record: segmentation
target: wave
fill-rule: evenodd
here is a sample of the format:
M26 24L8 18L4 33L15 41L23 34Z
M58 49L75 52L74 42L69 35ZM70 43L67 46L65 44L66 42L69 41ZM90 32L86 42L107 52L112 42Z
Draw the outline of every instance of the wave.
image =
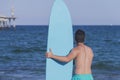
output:
M16 48L10 51L13 53L27 53L34 52L38 52L43 51L41 52L45 51L45 49L38 47L31 47L27 48L23 47L18 47L20 48Z
M119 64L113 65L115 63L110 62L112 63L108 63L105 61L100 61L98 62L93 64L92 67L93 69L106 70L120 70L120 65Z

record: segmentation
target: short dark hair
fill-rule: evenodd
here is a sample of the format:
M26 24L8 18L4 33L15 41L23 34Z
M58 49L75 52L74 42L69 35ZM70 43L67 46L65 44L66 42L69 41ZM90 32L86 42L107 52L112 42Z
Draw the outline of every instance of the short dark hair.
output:
M75 39L78 44L80 42L83 43L85 39L85 32L83 30L79 29L75 32Z

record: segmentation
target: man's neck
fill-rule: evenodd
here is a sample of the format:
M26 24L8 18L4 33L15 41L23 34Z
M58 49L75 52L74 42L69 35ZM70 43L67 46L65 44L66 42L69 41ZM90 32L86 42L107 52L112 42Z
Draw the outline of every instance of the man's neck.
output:
M77 43L77 46L83 46L85 44L83 43Z

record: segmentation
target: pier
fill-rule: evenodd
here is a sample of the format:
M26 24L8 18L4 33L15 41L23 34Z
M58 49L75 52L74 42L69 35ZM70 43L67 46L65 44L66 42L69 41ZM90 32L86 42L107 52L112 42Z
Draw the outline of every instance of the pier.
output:
M4 28L8 28L12 27L15 28L16 27L15 22L16 17L12 17L0 16L0 29ZM13 22L12 24L10 23Z
M0 29L7 28L11 28L11 27L15 28L16 26L15 22L16 18L14 15L14 6L11 10L11 16L9 17L5 16L1 16L0 14Z

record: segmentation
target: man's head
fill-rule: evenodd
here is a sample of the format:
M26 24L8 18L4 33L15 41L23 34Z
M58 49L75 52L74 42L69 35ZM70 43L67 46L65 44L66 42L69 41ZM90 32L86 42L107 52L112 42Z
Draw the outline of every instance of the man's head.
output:
M75 34L75 39L77 43L83 43L85 40L85 32L82 30L78 29Z

